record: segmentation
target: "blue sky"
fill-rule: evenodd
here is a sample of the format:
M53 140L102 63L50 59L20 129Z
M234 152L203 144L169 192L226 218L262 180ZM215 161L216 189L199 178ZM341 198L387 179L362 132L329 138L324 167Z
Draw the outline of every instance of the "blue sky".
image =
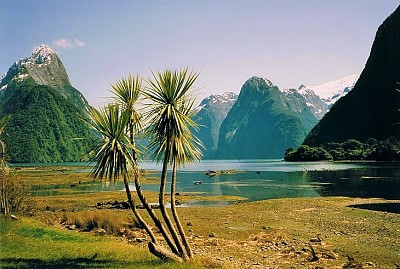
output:
M109 96L109 84L131 72L146 77L150 75L152 70L179 69L188 66L200 73L197 84L199 99L229 90L238 93L244 82L252 76L266 77L281 88L296 88L302 84L310 86L337 79L344 76L361 72L368 57L377 28L400 5L397 0L258 0L227 1L223 0L141 1L120 0L116 1L100 0L1 0L0 5L0 71L3 75L16 60L30 56L35 47L43 43L55 50L65 65L73 86L82 92L93 106L106 102L104 97Z

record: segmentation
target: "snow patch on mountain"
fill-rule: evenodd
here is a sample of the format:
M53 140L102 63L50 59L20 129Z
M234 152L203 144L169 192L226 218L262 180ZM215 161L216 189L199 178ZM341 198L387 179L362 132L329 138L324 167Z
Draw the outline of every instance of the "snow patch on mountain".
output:
M329 106L333 105L335 102L352 90L359 77L358 73L352 75L346 76L334 81L329 82L318 85L307 87L304 91L308 90L312 90L316 94Z
M212 103L213 104L218 104L231 103L235 102L237 98L237 94L229 91L218 95L214 95L214 94L204 99L203 100L200 105L201 106Z
M39 67L45 66L51 64L52 56L56 53L46 45L42 44L33 51L32 55L23 59L22 58L15 62L5 74L1 77L1 81L9 74L14 77L15 80L20 81L24 80L26 78L30 76L24 72L25 66L29 66L36 65Z

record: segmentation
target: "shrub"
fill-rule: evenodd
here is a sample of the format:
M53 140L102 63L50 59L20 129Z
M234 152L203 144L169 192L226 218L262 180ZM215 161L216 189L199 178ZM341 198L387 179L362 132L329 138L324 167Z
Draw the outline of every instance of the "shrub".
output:
M20 179L14 175L10 174L7 169L2 168L0 174L0 182L1 204L1 214L9 214L23 211L26 209L26 205L25 201L28 195L28 188L23 186Z

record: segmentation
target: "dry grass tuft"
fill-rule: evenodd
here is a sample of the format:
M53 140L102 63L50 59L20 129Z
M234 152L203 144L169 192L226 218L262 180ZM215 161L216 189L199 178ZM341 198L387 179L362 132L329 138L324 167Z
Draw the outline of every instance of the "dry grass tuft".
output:
M127 228L131 228L129 222L124 220L120 218L117 218L107 212L99 211L87 211L85 212L67 212L63 214L61 221L64 225L68 225L70 226L75 225L77 229L84 231L91 231L95 229L104 229L108 235L109 234L118 235L121 231Z

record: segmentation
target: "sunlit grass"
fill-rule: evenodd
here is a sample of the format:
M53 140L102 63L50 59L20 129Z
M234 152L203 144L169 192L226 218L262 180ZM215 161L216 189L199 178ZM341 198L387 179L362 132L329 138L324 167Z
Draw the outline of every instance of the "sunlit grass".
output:
M32 219L8 220L1 219L0 223L1 231L1 247L0 256L2 268L168 268L203 268L202 266L194 264L187 264L183 265L172 263L165 263L152 256L146 249L146 244L135 245L131 245L109 237L93 236L88 234L52 228Z

